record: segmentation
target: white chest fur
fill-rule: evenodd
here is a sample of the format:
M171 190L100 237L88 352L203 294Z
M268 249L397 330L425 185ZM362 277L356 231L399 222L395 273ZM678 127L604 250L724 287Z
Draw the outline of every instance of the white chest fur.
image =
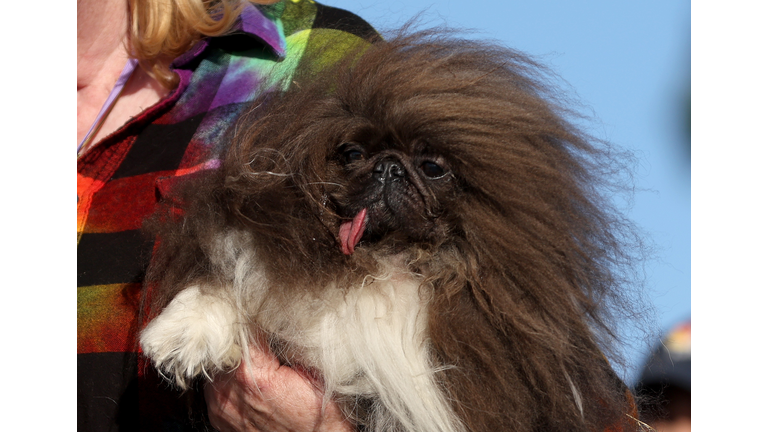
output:
M418 278L392 269L383 276L371 277L361 286L344 290L328 286L320 297L307 295L289 302L273 301L258 292L244 290L242 286L210 292L193 285L183 290L141 334L141 346L160 371L171 375L182 388L196 376L230 370L238 365L244 349L248 349L252 327L244 323L252 323L292 348L301 363L322 373L327 393L348 397L361 397L374 400L368 422L371 431L456 432L463 430L435 379L436 366L430 363L427 329L427 298L420 294ZM250 287L266 286L263 280L257 284L253 273L247 277ZM242 302L261 304L256 313Z

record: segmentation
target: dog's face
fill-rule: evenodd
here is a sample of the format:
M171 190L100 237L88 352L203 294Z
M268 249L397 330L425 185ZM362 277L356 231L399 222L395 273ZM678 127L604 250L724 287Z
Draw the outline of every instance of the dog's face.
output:
M417 138L405 140L368 130L356 134L351 140L346 140L336 148L331 163L341 186L330 193L330 198L342 220L339 231L342 250L345 254L352 254L358 242L369 245L384 242L396 249L416 243L436 244L444 240L448 231L448 217L446 213L459 188L458 181L448 158L426 142Z

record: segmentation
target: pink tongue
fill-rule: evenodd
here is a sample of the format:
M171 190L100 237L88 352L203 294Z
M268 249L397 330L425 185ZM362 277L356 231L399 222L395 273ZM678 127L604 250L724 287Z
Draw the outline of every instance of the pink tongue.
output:
M342 252L347 255L351 255L354 251L355 247L360 240L363 234L365 226L365 218L368 210L364 208L356 215L352 221L345 222L341 224L339 234L341 244Z

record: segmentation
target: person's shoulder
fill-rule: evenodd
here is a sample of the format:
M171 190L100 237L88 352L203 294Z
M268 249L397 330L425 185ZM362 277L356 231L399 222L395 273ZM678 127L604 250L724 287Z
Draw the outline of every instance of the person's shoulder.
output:
M293 79L314 78L319 72L331 69L345 59L367 49L371 44L383 40L378 32L366 21L352 12L323 4L310 0L287 0L261 8L263 14L271 18L281 27L285 40L286 50L285 57L278 67L274 69L274 77L289 77Z
M381 38L376 30L366 21L357 15L346 10L315 3L317 7L317 11L313 26L314 29L326 29L342 31L365 40L371 41Z
M285 36L290 37L300 33L309 32L313 37L336 36L349 37L371 42L381 39L380 35L367 21L350 11L326 5L310 0L288 0L281 4L283 9L280 14Z

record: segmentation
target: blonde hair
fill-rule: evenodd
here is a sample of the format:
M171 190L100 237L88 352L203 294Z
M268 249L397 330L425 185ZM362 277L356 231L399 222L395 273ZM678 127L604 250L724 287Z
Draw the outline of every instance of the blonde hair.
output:
M166 88L173 89L178 83L178 77L168 68L171 61L191 48L198 40L208 36L220 36L231 29L246 3L242 0L129 0L131 21L130 34L130 56L137 58L144 69ZM281 0L250 0L251 3L270 4Z

